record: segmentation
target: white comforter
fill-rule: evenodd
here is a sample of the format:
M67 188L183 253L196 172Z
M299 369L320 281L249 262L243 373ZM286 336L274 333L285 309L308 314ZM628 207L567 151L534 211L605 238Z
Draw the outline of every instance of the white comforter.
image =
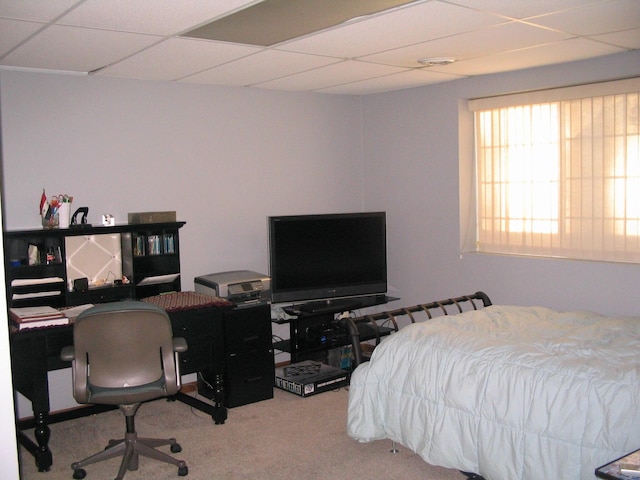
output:
M488 480L594 479L594 469L640 446L640 318L610 318L587 312L560 313L541 307L492 306L481 310L410 325L387 338L376 348L370 362L361 365L352 373L348 413L348 435L361 441L388 438L398 442L417 453L428 463L480 474Z

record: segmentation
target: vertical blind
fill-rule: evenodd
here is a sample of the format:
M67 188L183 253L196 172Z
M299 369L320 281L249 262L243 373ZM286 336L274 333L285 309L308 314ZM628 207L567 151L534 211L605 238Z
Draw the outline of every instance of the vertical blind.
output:
M548 256L582 259L640 263L640 77L620 81L474 100L468 103L475 116L476 158L476 250L483 252Z

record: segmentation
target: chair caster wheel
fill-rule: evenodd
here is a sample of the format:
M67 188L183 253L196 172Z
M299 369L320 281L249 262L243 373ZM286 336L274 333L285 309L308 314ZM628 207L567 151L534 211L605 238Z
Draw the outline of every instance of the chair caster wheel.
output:
M73 477L73 479L78 480L84 479L86 476L86 471L83 469L76 469L78 470L74 470Z
M178 476L184 476L188 475L188 468L187 466L183 466L178 468Z
M182 451L182 449L180 445L176 443L171 445L170 449L172 453L178 453Z

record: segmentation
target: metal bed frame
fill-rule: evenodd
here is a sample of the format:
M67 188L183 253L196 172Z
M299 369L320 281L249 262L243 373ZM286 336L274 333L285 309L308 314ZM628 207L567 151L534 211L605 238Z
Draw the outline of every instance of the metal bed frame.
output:
M473 294L422 304L360 316L354 318L350 317L342 318L351 340L353 355L353 368L370 359L370 352L363 352L358 325L369 324L375 333L375 345L379 344L381 337L392 332L387 331L381 334L379 321L393 325L392 330L397 332L399 328L397 318L406 315L412 323L416 323L417 313L426 315L426 319L447 315L454 315L471 310L478 310L480 301L483 308L492 305L488 295L481 291Z

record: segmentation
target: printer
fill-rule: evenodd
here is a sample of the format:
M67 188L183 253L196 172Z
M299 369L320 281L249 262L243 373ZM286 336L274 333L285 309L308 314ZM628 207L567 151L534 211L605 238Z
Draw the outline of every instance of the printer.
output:
M252 271L246 270L236 270L209 274L195 277L194 282L196 292L219 297L224 298L234 303L239 307L267 304L270 302L271 290L271 279L266 275Z

